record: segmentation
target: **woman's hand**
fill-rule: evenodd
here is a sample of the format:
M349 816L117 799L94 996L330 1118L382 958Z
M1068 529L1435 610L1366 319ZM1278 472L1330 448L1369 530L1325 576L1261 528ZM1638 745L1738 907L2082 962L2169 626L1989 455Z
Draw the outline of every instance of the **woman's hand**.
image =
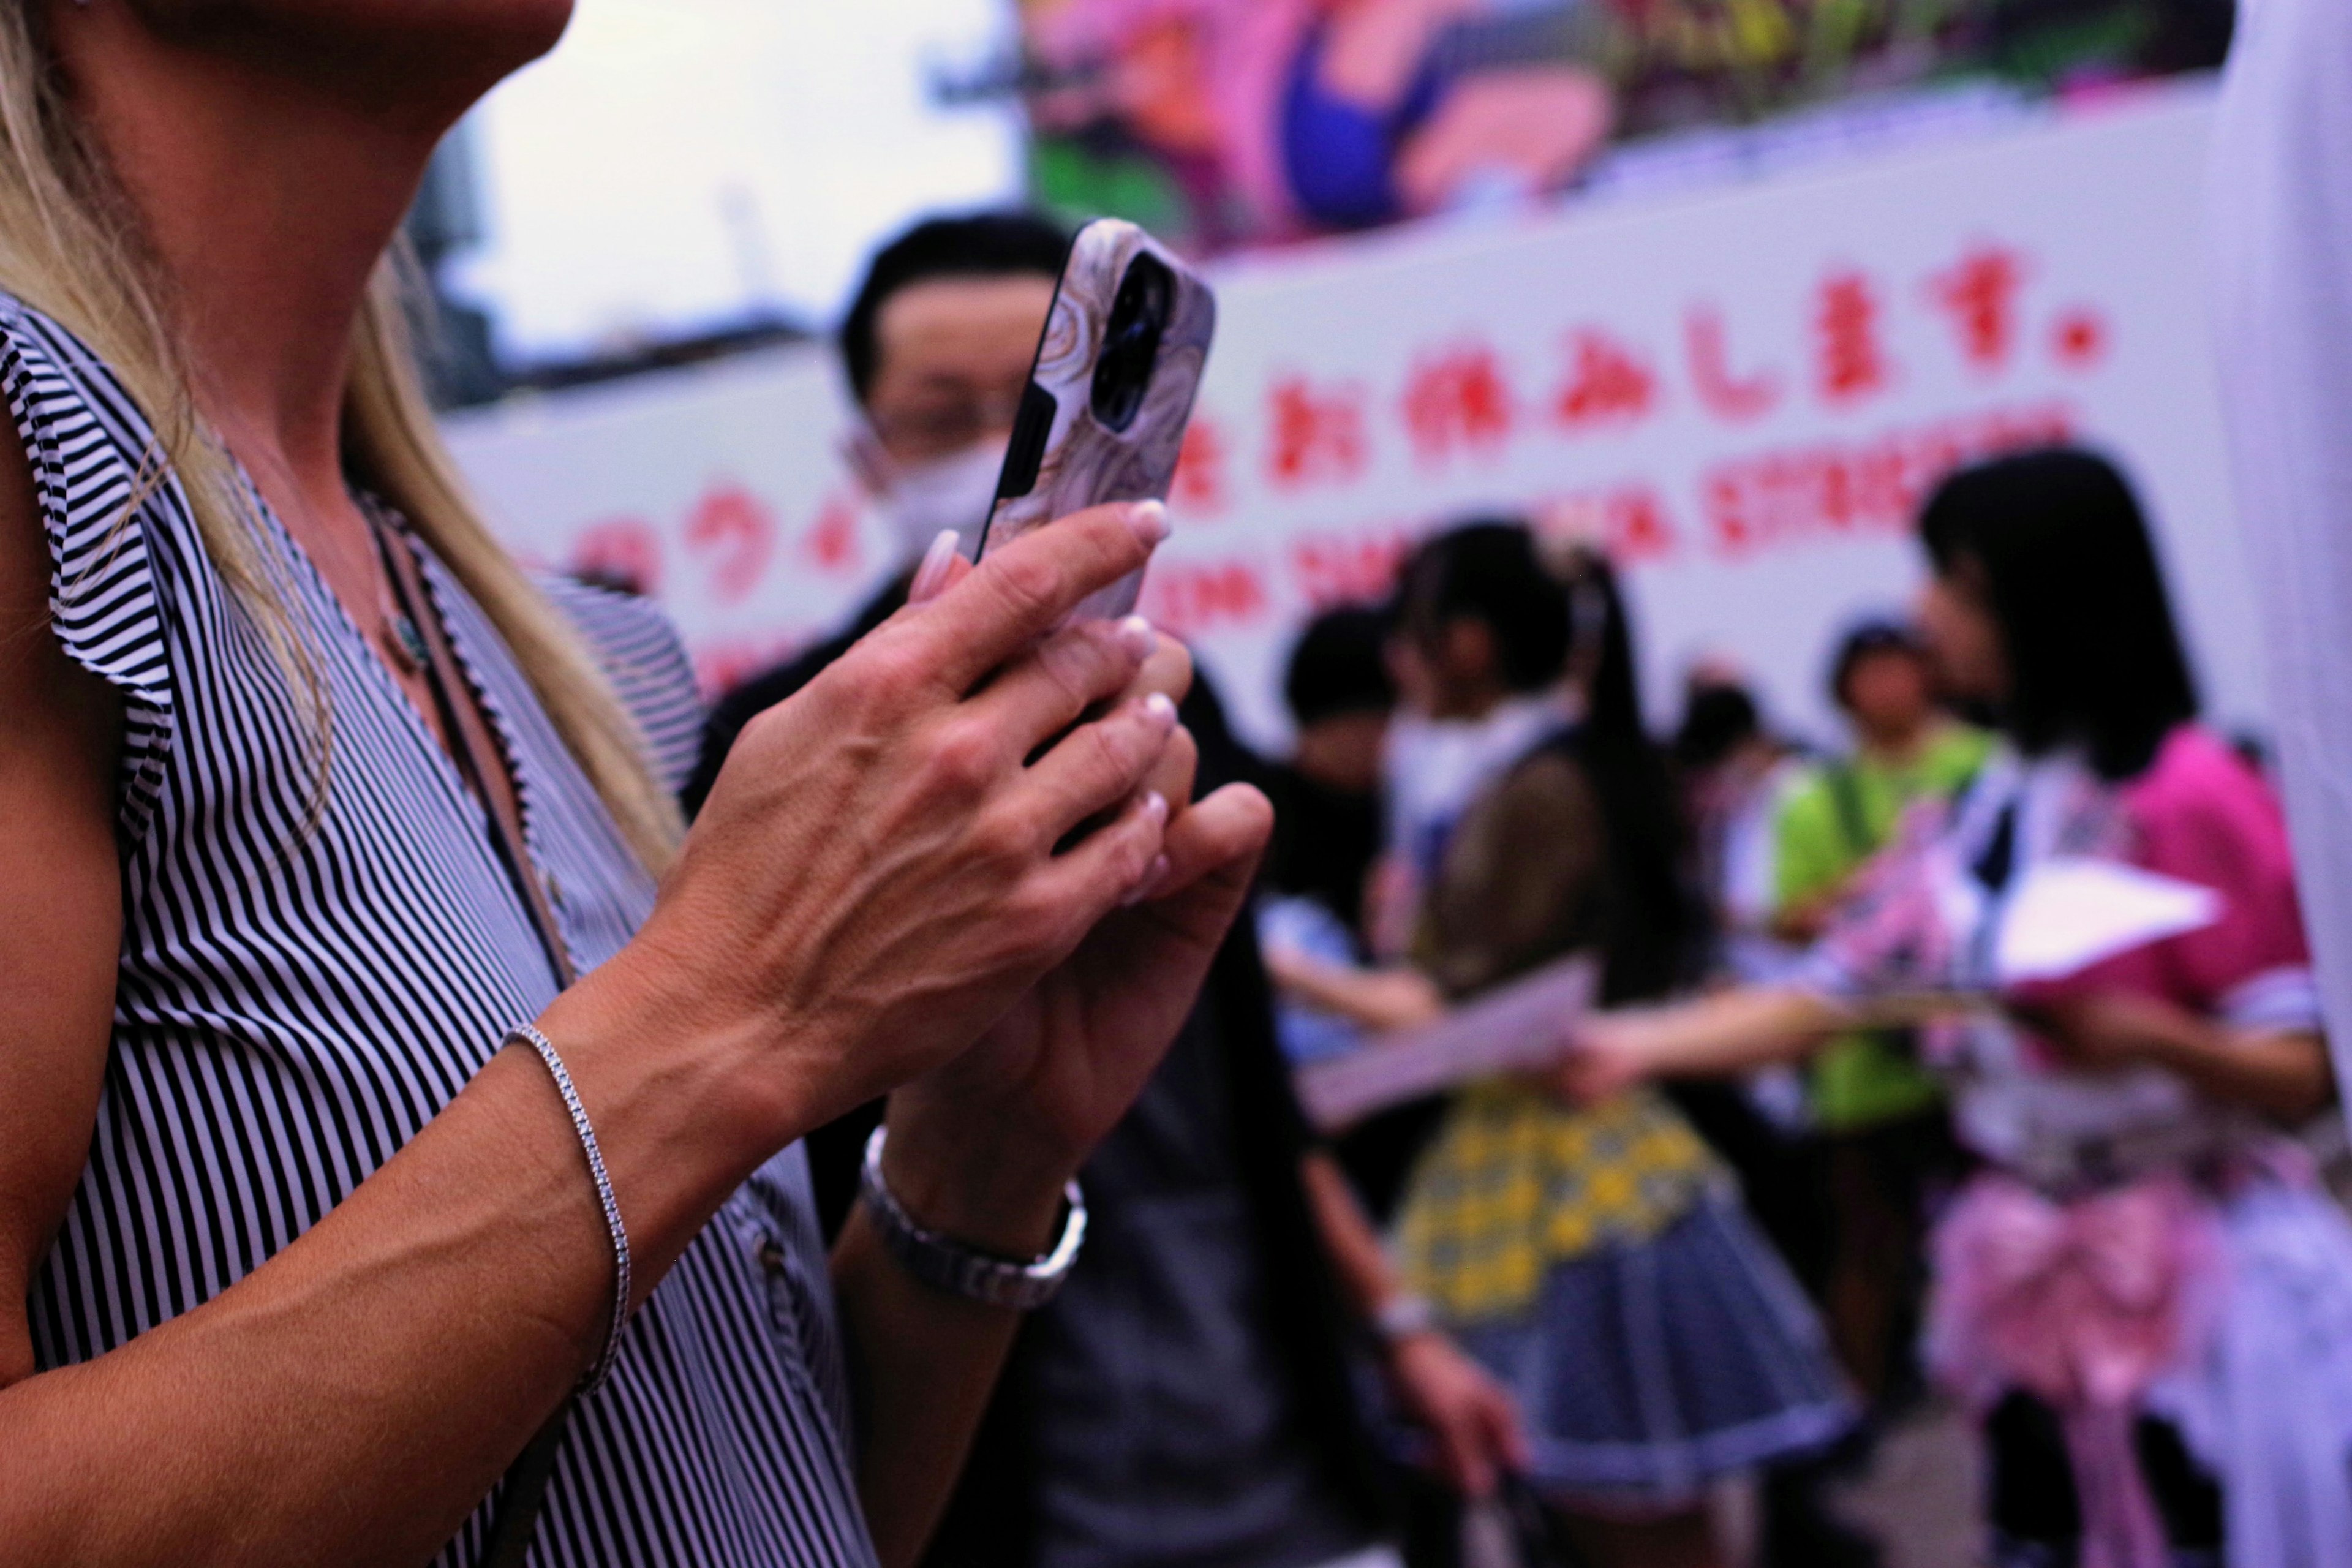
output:
M1046 973L965 1054L901 1089L891 1100L888 1179L904 1202L929 1224L1010 1257L1034 1255L1047 1241L1061 1188L1139 1094L1191 1010L1213 959L1246 896L1272 826L1272 808L1256 790L1232 784L1178 815L1166 835L1165 863L1143 900L1107 916L1066 961Z
M1517 1401L1445 1334L1433 1329L1402 1337L1390 1348L1389 1369L1391 1384L1406 1412L1428 1431L1434 1444L1434 1465L1446 1482L1467 1498L1480 1500L1493 1494L1502 1474L1525 1472L1531 1461Z
M1015 541L928 605L900 613L790 700L747 726L637 941L551 1008L544 1026L560 1044L626 1036L705 1041L730 1076L731 1124L709 1130L748 1160L960 1053L1139 885L1162 850L1168 807L1142 789L1175 732L1175 708L1163 698L1127 700L1091 719L1088 710L1126 689L1157 645L1134 624L1055 626L1085 596L1141 566L1167 528L1156 505L1093 508ZM1062 848L1080 825L1100 821L1089 835Z
M1601 1103L1647 1080L1653 1075L1639 1018L1629 1014L1593 1014L1574 1022L1566 1032L1565 1052L1554 1073L1553 1086L1557 1094L1568 1105L1578 1108Z

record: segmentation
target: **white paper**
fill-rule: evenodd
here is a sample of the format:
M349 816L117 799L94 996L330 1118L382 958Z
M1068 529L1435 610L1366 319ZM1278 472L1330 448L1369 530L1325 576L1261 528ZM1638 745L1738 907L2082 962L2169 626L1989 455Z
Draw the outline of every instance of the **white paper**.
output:
M2112 861L2063 856L2042 861L2025 870L2005 903L1996 934L1994 965L2001 986L2063 978L2107 959L2166 938L2209 926L2221 917L2223 900L2213 889Z
M1379 1037L1357 1051L1300 1068L1293 1078L1301 1104L1311 1122L1327 1133L1346 1127L1380 1110L1482 1076L1543 1068L1559 1059L1571 1025L1591 1010L1598 989L1599 963L1588 954L1553 963L1452 1010L1433 1025Z

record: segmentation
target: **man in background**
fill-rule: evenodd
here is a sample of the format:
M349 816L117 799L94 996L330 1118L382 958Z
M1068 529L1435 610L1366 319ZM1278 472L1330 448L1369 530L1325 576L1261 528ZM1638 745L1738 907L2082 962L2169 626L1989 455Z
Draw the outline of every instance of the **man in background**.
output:
M839 331L838 344L846 380L863 416L845 454L890 531L900 568L837 636L733 689L714 707L702 763L684 792L688 811L698 810L729 747L751 718L789 697L904 604L914 568L938 534L952 528L971 542L992 505L1001 464L1069 240L1055 225L1022 213L988 213L920 222L877 252Z
M1328 1159L1313 1149L1275 1040L1271 1002L1251 922L1242 921L1218 957L1202 998L1153 1079L1081 1173L1091 1217L1087 1245L1063 1292L1025 1323L928 1562L953 1568L1395 1568L1384 1473L1347 1363L1350 1343L1375 1342L1398 1406L1430 1432L1436 1465L1465 1491L1486 1491L1517 1452L1517 1419L1507 1396L1392 1285L1377 1239ZM911 566L943 529L974 538L992 502L998 471L1068 242L1061 229L1026 214L990 214L924 221L878 251L840 331L845 371L865 420L852 456L897 531L908 567L835 639L744 685L717 705L687 804L697 808L738 734L905 604ZM808 1139L821 1222L836 1231L855 1197L862 1146L882 1110L877 1101ZM1201 749L1200 789L1210 790L1260 765L1233 740L1208 685L1197 680L1181 715Z

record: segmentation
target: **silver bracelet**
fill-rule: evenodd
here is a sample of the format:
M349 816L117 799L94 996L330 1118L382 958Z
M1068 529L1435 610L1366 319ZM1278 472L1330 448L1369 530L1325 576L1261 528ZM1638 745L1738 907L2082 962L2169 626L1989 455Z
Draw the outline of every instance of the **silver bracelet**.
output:
M898 1264L924 1284L964 1299L1013 1310L1033 1310L1050 1300L1065 1282L1082 1247L1088 1218L1080 1190L1075 1180L1065 1187L1065 1200L1068 1212L1059 1241L1046 1256L1028 1262L1000 1258L971 1248L916 1223L887 1186L881 1171L887 1128L877 1127L866 1143L859 1189L885 1247Z
M590 1392L602 1384L615 1361L627 1319L632 1290L632 1255L624 1223L593 1129L568 1071L554 1046L534 1025L523 1024L509 1030L506 1043L524 1042L532 1047L545 1065L567 1109L593 1178L608 1227L615 1258L615 1289L610 1323L603 1350L580 1384L580 1392Z

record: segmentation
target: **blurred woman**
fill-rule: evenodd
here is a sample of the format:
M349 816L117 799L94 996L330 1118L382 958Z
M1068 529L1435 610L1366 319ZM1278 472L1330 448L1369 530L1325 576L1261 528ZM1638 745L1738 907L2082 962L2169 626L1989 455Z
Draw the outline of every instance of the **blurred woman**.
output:
M1885 996L1940 993L1967 1006L1931 1026L1926 1050L1951 1079L1959 1133L1986 1166L1938 1226L1930 1358L1986 1415L1995 1560L2004 1565L2077 1561L2117 1568L2225 1560L2239 1568L2340 1568L2352 1555L2352 1227L2319 1194L2284 1128L2326 1106L2333 1090L2282 817L2264 783L2196 721L2196 695L2145 521L2121 475L2093 455L2054 449L2004 458L1951 477L1928 500L1920 528L1934 569L1918 616L1944 683L1999 714L2007 745L1952 804L1923 805L1830 922L1800 984L1585 1023L1563 1074L1571 1095L1597 1098L1655 1075L1730 1071L1813 1051ZM2092 859L2137 867L2218 894L2211 922L2032 984L2011 983L1995 963L2004 911L2045 868Z
M1643 1089L1571 1110L1535 1083L1496 1079L1463 1089L1409 1184L1399 1225L1401 1270L1439 1319L1517 1394L1529 1437L1528 1479L1597 1561L1652 1567L1720 1562L1701 1503L1714 1480L1825 1445L1849 1418L1811 1310L1743 1215L1730 1175L1662 1096ZM1471 775L1454 781L1453 812L1419 821L1412 854L1423 892L1411 969L1327 988L1381 1027L1420 1022L1570 953L1601 958L1604 998L1622 1003L1662 997L1685 975L1695 942L1695 913L1678 880L1674 802L1663 763L1643 729L1629 631L1612 571L1597 556L1580 557L1566 588L1546 570L1523 526L1481 522L1439 537L1415 554L1402 580L1400 647L1435 722L1461 727Z

